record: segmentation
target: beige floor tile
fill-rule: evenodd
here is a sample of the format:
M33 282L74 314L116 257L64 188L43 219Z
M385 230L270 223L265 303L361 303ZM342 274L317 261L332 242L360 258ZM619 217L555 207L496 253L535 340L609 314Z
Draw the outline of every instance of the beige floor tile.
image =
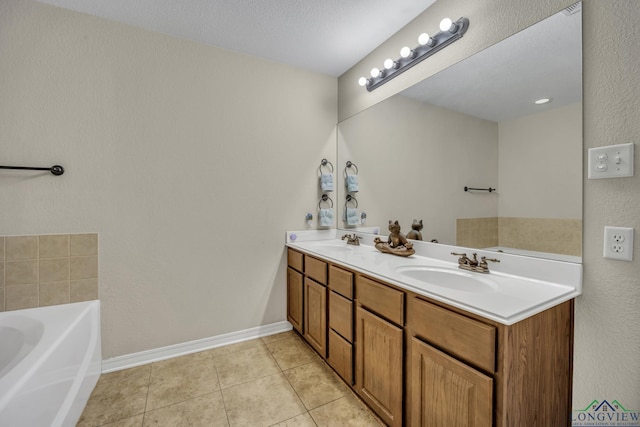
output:
M211 354L207 351L202 351L168 359L157 362L151 364L154 371L158 369L167 368L171 368L184 365L190 363L197 362L201 362L206 363L211 362L212 358Z
M221 389L223 389L280 372L278 365L268 350L264 347L260 346L232 353L215 358L215 365L219 376Z
M284 332L275 334L263 337L260 339L264 342L262 343L268 344L272 342L277 341L284 339L295 337L297 336L295 332L292 330Z
M342 397L350 392L345 384L339 379L335 373L322 362L313 362L283 372L307 409L312 409L318 407Z
M226 355L232 353L256 347L263 347L264 345L261 339L256 339L228 345L210 350L208 351L214 358Z
M313 419L318 427L383 427L384 425L372 414L368 408L350 393L339 399L315 409L309 411Z
M143 424L144 414L141 414L136 416L117 421L116 422L103 425L102 427L142 427Z
M144 419L144 427L153 426L180 427L225 427L229 425L221 393L218 391L213 393L205 395L152 411L146 413Z
M297 336L294 336L287 339L279 340L267 344L267 346L280 367L284 371L299 366L320 360L317 354Z
M148 364L136 367L113 372L101 375L99 379L99 383L103 383L113 381L117 381L122 384L135 385L149 385L152 366L151 364Z
M78 424L79 427L100 426L104 424L126 419L144 413L145 409L145 404L147 399L148 385L142 385L132 382L113 380L104 380L100 379L86 406Z
M303 414L295 417L285 421L273 425L272 427L316 427L315 423L308 412Z
M282 373L281 373L222 390L225 405L231 427L250 426L270 426L302 414L306 412L304 406L297 396L295 392Z
M153 369L151 375L151 383L149 387L149 392L147 400L147 411L163 407L189 399L207 394L220 390L218 378L212 358L207 360L197 361L180 365L170 365L164 368Z

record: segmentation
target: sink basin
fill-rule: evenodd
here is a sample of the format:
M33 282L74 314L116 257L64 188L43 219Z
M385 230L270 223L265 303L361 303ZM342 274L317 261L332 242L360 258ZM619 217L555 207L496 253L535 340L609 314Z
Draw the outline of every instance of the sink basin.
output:
M434 286L460 291L476 293L489 292L495 291L497 287L496 283L492 280L477 273L472 273L457 269L443 268L424 266L402 266L395 268L397 272L407 277L427 283Z

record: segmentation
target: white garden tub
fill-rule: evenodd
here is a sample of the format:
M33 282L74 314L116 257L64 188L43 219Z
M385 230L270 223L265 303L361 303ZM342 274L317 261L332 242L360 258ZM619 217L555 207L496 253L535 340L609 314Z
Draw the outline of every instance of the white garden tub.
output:
M100 301L91 301L0 313L0 425L9 427L60 426L75 426L100 375L101 368Z

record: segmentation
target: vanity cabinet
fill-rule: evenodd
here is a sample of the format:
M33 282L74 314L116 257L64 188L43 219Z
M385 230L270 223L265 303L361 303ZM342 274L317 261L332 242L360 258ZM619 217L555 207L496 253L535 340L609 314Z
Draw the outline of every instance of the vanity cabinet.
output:
M288 266L287 271L287 319L292 325L322 357L326 357L327 341L327 276L328 264L321 260L288 248L287 255Z
M512 325L506 325L452 306L347 268L341 265L289 249L288 282L288 318L294 327L376 414L389 426L459 427L570 426L572 399L573 300L564 302Z
M307 255L305 255L304 264L305 268L304 291L304 318L305 322L304 335L307 341L323 358L326 357L327 339L327 270L328 266L326 262Z
M495 373L495 336L496 328L458 314L415 297L409 303L407 327L410 336L410 352L407 369L408 374L407 385L412 389L407 392L411 399L408 418L413 426L449 426L472 427L491 427L493 418L493 379L481 371Z
M356 392L383 420L388 426L401 426L403 418L403 345L404 293L363 276L357 276L356 289L357 308L356 313Z
M307 341L322 357L326 357L327 327L326 311L327 303L327 290L325 286L307 277L305 280L304 310L305 328L304 336Z
M493 397L493 380L489 377L418 339L412 337L411 344L411 355L412 363L410 370L412 393L412 398L410 406L412 426L446 426L469 427L492 427Z
M288 258L287 279L287 319L300 334L304 334L303 323L303 318L304 292L303 275L304 255L298 252L288 249L287 254Z
M354 385L353 366L353 350L354 328L353 305L353 272L331 265L329 269L329 280L328 284L329 290L329 318L327 363L350 385Z

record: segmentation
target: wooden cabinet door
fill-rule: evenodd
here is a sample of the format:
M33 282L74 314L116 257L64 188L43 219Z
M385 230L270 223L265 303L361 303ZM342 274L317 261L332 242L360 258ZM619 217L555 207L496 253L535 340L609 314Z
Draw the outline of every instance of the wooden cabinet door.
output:
M305 329L304 336L310 345L324 358L326 357L326 344L327 322L326 318L327 304L327 288L306 277L305 279L304 311L305 325Z
M356 390L363 400L368 403L386 424L392 426L402 426L403 374L403 330L358 306L356 315Z
M411 426L430 427L492 427L493 391L493 380L476 370L417 339L412 337L411 348L412 355L411 378Z
M287 319L299 333L303 334L303 275L290 267L288 267L287 272Z
M328 352L327 361L332 368L350 385L353 385L353 359L352 344L347 341L333 330L334 329L329 328L328 333Z

